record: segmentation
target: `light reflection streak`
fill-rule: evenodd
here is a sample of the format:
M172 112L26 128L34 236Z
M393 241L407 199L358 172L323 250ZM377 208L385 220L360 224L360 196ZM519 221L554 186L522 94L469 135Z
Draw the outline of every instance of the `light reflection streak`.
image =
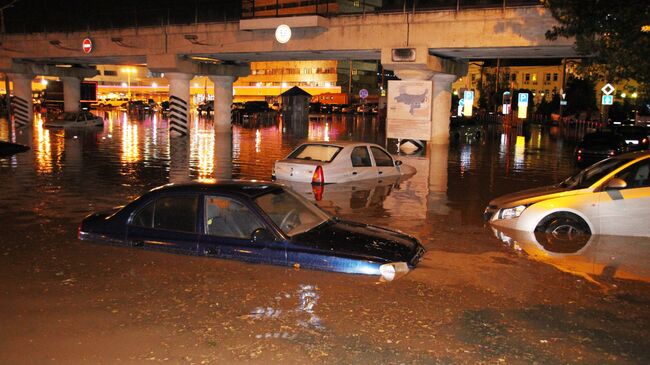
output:
M123 120L122 127L122 148L121 161L126 164L138 162L140 159L139 147L138 130L138 125L134 123L135 124L129 124L125 115Z
M471 160L471 146L467 144L464 144L461 149L460 160L460 171L461 177L466 171L470 170Z
M261 133L259 129L257 129L255 133L255 151L256 153L260 153L261 137Z
M196 158L191 158L191 161L196 161L196 168L198 173L197 180L200 181L208 181L214 178L214 173L215 163L214 165L215 138L214 131L210 128L201 128L197 125L193 130L191 144L191 155Z
M50 136L50 130L44 127L42 118L39 114L34 125L35 133L35 155L37 171L40 173L51 173L53 169L52 166L52 146Z
M515 156L514 164L516 169L520 169L523 167L524 163L525 141L525 137L523 136L517 136L515 144Z

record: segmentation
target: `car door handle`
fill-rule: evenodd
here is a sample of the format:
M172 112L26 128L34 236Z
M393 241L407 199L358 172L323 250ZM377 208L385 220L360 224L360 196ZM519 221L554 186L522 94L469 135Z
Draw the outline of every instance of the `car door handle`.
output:
M356 175L359 174L355 171L351 173L354 175Z

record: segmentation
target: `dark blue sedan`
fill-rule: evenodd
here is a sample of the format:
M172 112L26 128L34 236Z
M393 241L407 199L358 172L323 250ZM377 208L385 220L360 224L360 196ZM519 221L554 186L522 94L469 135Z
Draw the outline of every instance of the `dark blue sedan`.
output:
M79 239L98 241L173 252L241 260L245 261L360 274L379 275L389 280L417 266L425 251L417 239L402 233L365 224L343 221L329 215L313 204L288 188L278 184L257 182L230 181L216 183L172 184L153 189L122 208L93 214L85 218L79 228Z

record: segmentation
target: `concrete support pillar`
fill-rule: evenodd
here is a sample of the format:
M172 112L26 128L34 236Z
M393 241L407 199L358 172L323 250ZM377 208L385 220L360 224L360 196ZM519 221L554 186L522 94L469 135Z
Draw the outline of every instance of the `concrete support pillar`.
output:
M433 77L432 115L430 144L447 145L449 142L449 128L452 99L452 84L456 77L455 75L443 74L435 74Z
M214 128L217 133L222 133L226 132L230 133L231 129L231 109L233 98L233 84L236 78L232 76L209 76L210 80L214 83L214 93L215 97L214 104Z
M80 95L81 79L77 77L60 77L63 83L64 103L64 112L78 112L80 107Z
M228 131L224 132L215 131L215 178L220 179L232 179L233 158L232 141L232 134L229 128Z
M16 127L22 127L32 123L33 119L32 81L34 75L30 74L9 73L7 75L13 84L13 97L11 100L11 109L14 122Z
M189 111L190 93L189 82L194 76L191 74L176 72L165 73L165 77L169 80L170 106L169 128L171 137L186 136L189 134Z

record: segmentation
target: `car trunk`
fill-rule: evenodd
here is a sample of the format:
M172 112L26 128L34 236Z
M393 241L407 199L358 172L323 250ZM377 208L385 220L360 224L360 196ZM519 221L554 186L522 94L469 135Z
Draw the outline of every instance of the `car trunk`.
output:
M275 175L276 179L304 182L311 182L315 170L318 165L323 165L323 162L319 161L298 160L294 159L288 159L276 162L275 167Z

